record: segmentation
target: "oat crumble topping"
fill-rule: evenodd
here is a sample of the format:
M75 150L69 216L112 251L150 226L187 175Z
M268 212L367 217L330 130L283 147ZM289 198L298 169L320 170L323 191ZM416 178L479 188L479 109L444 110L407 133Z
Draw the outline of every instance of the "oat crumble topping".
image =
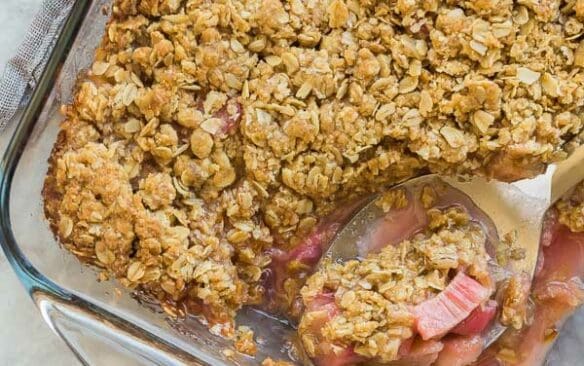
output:
M101 278L113 277L129 288L140 288L158 299L169 314L178 315L177 304L186 299L200 308L211 323L227 324L224 333L234 333L234 315L244 305L262 303L266 291L260 279L271 260L267 250L273 246L285 250L295 247L341 199L359 196L423 173L481 174L509 181L539 172L547 164L564 158L582 139L584 92L584 6L581 1L553 1L323 0L115 0L111 19L88 74L81 78L72 103L63 107L65 119L52 155L44 190L46 213L62 244L81 259L102 268ZM406 287L418 290L405 297L411 302L444 285L444 270L467 257L458 245L437 248L439 255L423 265L435 265L435 275L409 278ZM423 246L437 245L453 234L469 244L478 235L443 229L441 234L400 246L408 253L423 253ZM303 284L301 280L285 295L292 300ZM566 212L563 219L582 226Z

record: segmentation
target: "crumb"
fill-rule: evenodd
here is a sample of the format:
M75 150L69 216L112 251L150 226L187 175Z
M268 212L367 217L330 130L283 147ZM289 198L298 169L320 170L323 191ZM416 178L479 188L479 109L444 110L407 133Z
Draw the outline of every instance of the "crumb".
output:
M243 326L238 326L236 333L236 339L234 345L238 352L253 356L257 353L257 345L254 339L254 332L249 327Z
M400 209L405 208L408 204L408 200L407 195L405 189L391 189L381 195L376 201L376 205L380 208L386 213L393 209Z
M222 350L223 355L228 358L233 358L235 356L235 352L232 350L227 348Z
M436 191L431 187L427 185L422 188L420 200L421 201L424 208L427 209L433 207L437 198Z
M567 197L561 199L556 203L556 207L559 213L559 222L565 225L573 232L584 232L584 182L581 182L575 187L573 192Z
M521 329L525 325L528 320L528 316L529 286L531 285L531 281L524 276L518 275L513 276L504 283L500 291L501 291L502 305L500 318L501 324L512 327L517 330Z
M264 366L292 366L295 364L286 361L276 360L271 359L273 358L266 358L262 363L261 365Z

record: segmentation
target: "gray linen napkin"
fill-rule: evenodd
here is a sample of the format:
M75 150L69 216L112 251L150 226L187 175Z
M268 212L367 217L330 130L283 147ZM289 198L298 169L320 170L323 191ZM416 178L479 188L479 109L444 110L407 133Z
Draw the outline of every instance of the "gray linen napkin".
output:
M63 24L75 0L45 0L34 18L23 42L19 47L16 55L8 62L0 83L0 132L12 118L20 106L28 92L34 88L38 79L44 68L46 59Z

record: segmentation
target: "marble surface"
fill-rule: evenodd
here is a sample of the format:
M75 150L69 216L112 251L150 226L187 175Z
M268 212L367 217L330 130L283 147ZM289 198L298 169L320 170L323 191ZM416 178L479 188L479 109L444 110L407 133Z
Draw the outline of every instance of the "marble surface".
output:
M63 342L48 327L9 265L0 249L0 323L2 327L0 334L0 365L31 366L43 365L76 366L80 364ZM42 0L2 0L0 14L0 69L3 73L6 62L16 51L18 46L24 37L30 22L40 5ZM0 133L0 154L3 154L8 138L12 133L12 127Z

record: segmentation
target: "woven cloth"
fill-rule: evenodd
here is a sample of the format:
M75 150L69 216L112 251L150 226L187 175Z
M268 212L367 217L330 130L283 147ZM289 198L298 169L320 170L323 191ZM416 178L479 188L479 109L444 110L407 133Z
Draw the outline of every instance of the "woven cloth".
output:
M56 38L75 0L45 0L40 10L35 16L23 42L19 47L15 56L8 61L0 83L0 130L2 130L15 114L24 100L27 93L33 89L44 68L48 56Z

